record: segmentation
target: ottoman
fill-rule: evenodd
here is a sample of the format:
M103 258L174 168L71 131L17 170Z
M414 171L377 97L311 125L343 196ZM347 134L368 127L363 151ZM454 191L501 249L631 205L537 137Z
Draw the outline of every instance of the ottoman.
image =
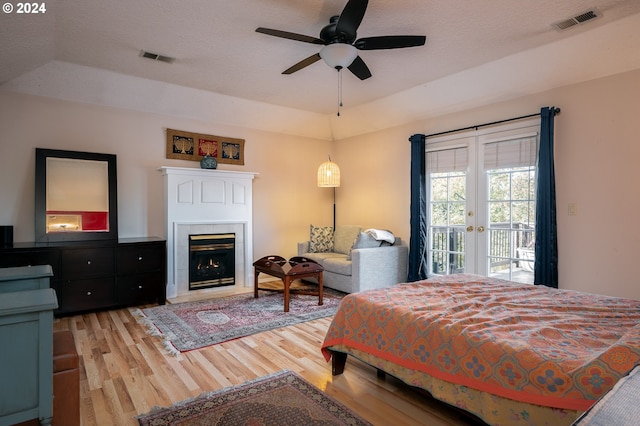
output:
M79 392L79 363L78 356L75 345L73 335L70 331L56 331L53 337L53 390L54 394L53 403L53 417L52 424L55 426L71 426L80 425Z

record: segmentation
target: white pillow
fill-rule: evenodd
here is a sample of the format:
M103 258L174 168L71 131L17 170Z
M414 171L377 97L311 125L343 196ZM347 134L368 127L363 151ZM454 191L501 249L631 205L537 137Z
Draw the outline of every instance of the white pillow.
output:
M368 229L364 231L375 239L379 241L383 241L388 242L388 243L393 245L395 241L395 237L394 237L393 233L387 230L372 229Z

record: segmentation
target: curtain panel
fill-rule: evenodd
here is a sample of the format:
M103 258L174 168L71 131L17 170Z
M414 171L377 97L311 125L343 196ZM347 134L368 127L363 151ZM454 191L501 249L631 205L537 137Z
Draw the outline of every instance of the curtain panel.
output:
M426 279L428 270L426 263L426 234L427 230L426 205L426 163L425 148L426 138L424 134L415 134L410 137L411 147L411 192L410 215L410 243L408 277L408 281L411 282Z
M538 159L538 173L536 197L536 217L534 279L534 284L558 288L558 256L557 233L555 176L554 165L554 116L560 110L553 107L543 107L541 111L540 143Z

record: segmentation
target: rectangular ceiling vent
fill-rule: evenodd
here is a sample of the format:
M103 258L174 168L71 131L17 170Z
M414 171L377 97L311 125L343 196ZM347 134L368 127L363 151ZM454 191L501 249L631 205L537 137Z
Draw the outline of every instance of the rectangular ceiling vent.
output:
M163 62L170 63L174 62L175 58L150 52L148 51L142 50L141 49L140 54L141 57L150 59Z
M568 19L552 24L552 27L560 31L573 27L577 25L585 23L601 16L600 12L595 8L589 9L591 10L586 11Z

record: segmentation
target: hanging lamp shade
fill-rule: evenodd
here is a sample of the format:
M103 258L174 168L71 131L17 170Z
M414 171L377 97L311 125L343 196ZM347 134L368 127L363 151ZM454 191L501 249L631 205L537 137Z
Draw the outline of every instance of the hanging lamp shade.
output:
M340 170L338 166L333 162L329 159L329 160L321 164L318 169L317 176L317 183L318 187L340 187Z

